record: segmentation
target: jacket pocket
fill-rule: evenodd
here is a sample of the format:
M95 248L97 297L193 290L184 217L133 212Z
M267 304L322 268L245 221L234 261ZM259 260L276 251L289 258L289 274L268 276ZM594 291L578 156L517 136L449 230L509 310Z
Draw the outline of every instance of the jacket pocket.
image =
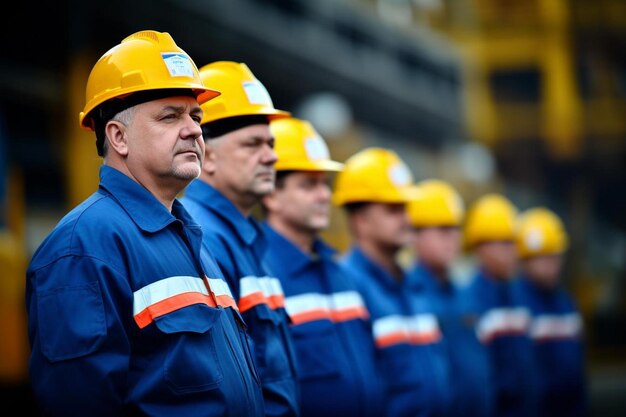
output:
M260 384L260 379L256 365L253 356L254 343L248 332L247 326L239 312L233 309L229 309L224 311L232 313L235 330L238 334L245 358L245 363L252 374L256 382Z
M83 285L63 287L40 292L37 303L39 332L41 336L41 346L42 352L47 359L54 362L82 357L94 352L102 345L107 333L104 307L101 293L98 283L94 281Z
M276 381L293 378L292 367L290 361L289 341L283 336L287 333L287 329L281 329L286 326L286 321L282 322L278 312L270 309L264 305L260 305L244 313L244 319L248 324L249 333L252 340L252 350L261 381L265 382Z
M344 350L342 350L333 324L325 321L318 321L292 327L291 329L297 354L298 377L302 380L325 378L329 378L340 375L340 367L337 361L345 359L337 356Z
M213 328L219 321L223 310L209 307L201 304L196 304L174 311L155 319L155 324L158 329L169 338L167 355L163 367L165 379L173 390L178 393L185 393L203 391L218 387L223 378L220 356L230 354L225 351L227 344L224 333Z
M416 352L417 348L411 345L401 344L394 346L385 348L380 351L381 359L381 371L387 375L387 380L390 381L390 385L408 387L418 387L425 382L425 375L423 362L431 360L428 354L424 351L423 356Z

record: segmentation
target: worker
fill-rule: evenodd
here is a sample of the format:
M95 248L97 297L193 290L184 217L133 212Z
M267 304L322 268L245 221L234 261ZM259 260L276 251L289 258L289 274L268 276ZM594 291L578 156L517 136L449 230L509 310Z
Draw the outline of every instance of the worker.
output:
M515 244L515 231L518 211L511 201L501 194L489 193L476 200L469 209L465 220L464 231L465 247L476 257L477 269L469 285L463 292L463 309L468 319L476 322L476 329L479 339L487 348L491 364L495 400L495 417L535 417L537 410L534 364L530 348L531 343L529 333L530 318L528 310L514 302L512 294L512 280L517 271L517 254Z
M203 86L196 65L167 33L148 30L133 33L103 55L92 68L86 87L86 104L78 119L84 129L95 132L97 152L103 159L98 190L63 217L36 250L27 270L26 301L31 352L29 364L30 381L42 415L67 417L74 416L170 415L183 416L261 416L265 413L261 390L249 349L245 326L230 291L212 255L201 247L201 230L175 197L200 173L204 152L200 122L203 114L200 105L220 93Z
M481 417L491 417L493 410L493 397L490 364L486 349L477 338L473 326L464 319L458 281L453 275L452 268L460 256L461 244L461 227L464 215L464 203L460 195L452 185L440 179L427 179L418 183L419 194L408 205L409 220L413 229L412 249L415 261L408 274L408 279L414 283L413 287L426 294L440 325L447 344L447 351L450 368L452 396L450 416Z
M581 417L588 415L588 401L582 328L582 320L577 306L573 298L560 282L564 258L568 244L568 237L561 219L552 211L544 207L534 207L521 214L516 236L516 241L521 264L521 274L514 284L516 299L524 306L530 310L532 320L530 330L538 373L539 417L556 416Z
M268 269L263 261L266 244L259 222L251 215L263 196L274 191L276 153L272 150L275 143L268 124L271 119L287 117L291 114L275 108L267 91L246 64L230 61L216 61L200 68L200 75L205 86L222 92L219 97L203 105L202 131L206 145L204 164L200 176L190 184L181 200L190 213L202 226L204 244L213 252L233 292L252 339L253 355L261 380L267 416L299 416L298 382L295 373L295 354L289 330L289 318L284 307L284 295L280 282Z
M280 280L285 293L285 304L292 321L291 330L296 350L303 417L380 417L384 410L382 384L376 369L375 347L369 323L369 313L358 290L335 260L336 251L319 237L319 233L330 224L331 175L343 169L343 164L332 160L325 141L308 121L295 118L284 118L271 121L270 127L275 140L275 149L278 159L275 166L277 172L275 191L262 199L266 218L264 226L268 240L267 263Z
M437 320L425 296L414 289L397 257L402 249L409 243L410 227L405 205L415 196L415 187L412 175L408 167L393 150L371 146L356 153L346 160L344 169L337 174L333 198L334 203L344 208L352 238L351 246L341 259L341 263L347 268L360 291L371 316L373 335L377 349L377 364L382 373L388 400L385 415L391 417L418 416L446 416L451 399L449 374L444 342Z

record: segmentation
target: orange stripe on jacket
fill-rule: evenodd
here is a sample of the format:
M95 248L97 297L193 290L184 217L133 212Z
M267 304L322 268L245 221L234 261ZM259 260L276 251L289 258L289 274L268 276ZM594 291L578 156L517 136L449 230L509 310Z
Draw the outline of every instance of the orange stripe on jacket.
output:
M211 307L218 307L210 296L196 292L189 292L170 297L154 304L153 304L134 316L136 322L139 327L143 328L153 322L156 318L182 308L195 304L205 304Z

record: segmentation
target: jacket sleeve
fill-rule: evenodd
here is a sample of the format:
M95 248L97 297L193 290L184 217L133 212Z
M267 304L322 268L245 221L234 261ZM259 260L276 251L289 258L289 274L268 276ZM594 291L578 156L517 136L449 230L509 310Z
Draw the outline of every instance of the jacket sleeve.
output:
M28 315L28 328L31 350L29 368L31 383L41 411L48 416L107 416L120 415L126 385L130 348L126 326L132 325L132 294L126 280L103 262L90 257L64 256L38 269L27 271L26 303Z

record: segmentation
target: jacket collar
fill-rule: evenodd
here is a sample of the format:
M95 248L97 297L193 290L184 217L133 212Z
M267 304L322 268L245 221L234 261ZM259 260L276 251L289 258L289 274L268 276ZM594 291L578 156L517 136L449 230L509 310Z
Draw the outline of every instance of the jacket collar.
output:
M171 214L168 210L156 197L145 188L118 170L106 165L102 165L99 170L100 182L99 189L109 194L120 203L121 207L125 210L136 225L144 231L153 233L163 229L176 220L180 220L186 225L197 226L196 221L195 223L179 201L175 199Z
M244 216L235 206L232 202L228 199L218 190L209 184L201 180L197 179L191 182L186 191L186 196L207 209L212 211L226 223L230 225L239 238L249 246L256 240L259 235L260 229L258 224L253 218Z
M367 274L375 278L387 286L397 290L400 287L407 285L407 274L403 273L402 281L397 280L383 268L374 262L368 257L365 254L358 246L354 245L349 249L348 256L359 265L361 265L366 270Z
M336 251L318 238L315 239L313 245L313 256L303 252L289 240L270 226L267 222L263 222L262 227L269 245L271 245L273 250L277 250L281 257L290 261L284 263L283 267L286 273L294 277L298 276L297 272L305 268L312 263L321 260L326 260L331 258L335 255Z

